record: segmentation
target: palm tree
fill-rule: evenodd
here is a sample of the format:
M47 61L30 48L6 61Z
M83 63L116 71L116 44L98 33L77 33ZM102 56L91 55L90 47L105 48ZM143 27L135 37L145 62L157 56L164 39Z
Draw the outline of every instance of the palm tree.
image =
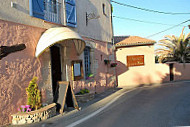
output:
M168 35L163 38L165 39L160 40L158 45L159 45L162 47L158 49L157 48L156 53L159 57L159 62L165 62L174 61L182 63L185 63L190 62L190 33L188 33L185 37L185 34L183 32L185 27L184 27L180 36L181 37L177 37L173 35L171 36Z

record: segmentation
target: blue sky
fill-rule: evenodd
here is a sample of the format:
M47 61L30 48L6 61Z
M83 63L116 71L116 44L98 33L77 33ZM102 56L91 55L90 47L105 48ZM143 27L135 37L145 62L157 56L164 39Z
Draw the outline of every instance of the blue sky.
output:
M167 24L171 24L176 25L180 23L190 19L190 14L188 15L169 15L150 12L143 11L119 5L112 3L113 7L113 15L116 16L135 19L140 20L146 21L157 22ZM114 35L125 35L138 36L147 38L147 36L151 35L166 29L173 26L165 25L161 25L145 23L142 23L134 21L126 20L115 18L113 18ZM175 12L180 13L178 12L186 13L190 13L190 0L113 0L115 1L143 8L147 8L148 9L161 11L168 12ZM179 36L184 25L185 26L186 26L190 25L190 21L180 26L176 27L172 29L157 35L149 38L150 39L157 41L163 39L164 35L174 35ZM184 32L186 33L186 34L190 32L190 28L186 27Z

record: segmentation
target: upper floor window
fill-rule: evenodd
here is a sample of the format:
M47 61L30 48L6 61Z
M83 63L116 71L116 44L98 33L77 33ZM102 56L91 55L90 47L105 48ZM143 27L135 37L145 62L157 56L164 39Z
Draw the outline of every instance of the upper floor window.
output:
M29 0L30 2L30 15L36 17L47 21L56 23L61 24L61 4L55 0Z
M56 0L44 0L45 10L53 13L57 13L57 9L58 9L57 5L58 1L57 3Z
M66 14L66 20L67 26L74 27L78 26L77 25L77 21L76 10L76 4L75 0L65 0Z
M84 58L85 72L85 77L86 77L90 76L88 75L91 74L91 70L90 65L91 67L90 63L91 65L90 56L90 47L85 47L84 52Z
M30 15L47 21L56 23L61 24L61 4L57 1L59 0L29 0L30 2ZM74 27L76 27L77 23L76 16L76 7L75 0L65 0L65 5L66 19L67 26Z
M102 4L102 9L104 10L102 10L104 15L106 15L105 6L105 4Z

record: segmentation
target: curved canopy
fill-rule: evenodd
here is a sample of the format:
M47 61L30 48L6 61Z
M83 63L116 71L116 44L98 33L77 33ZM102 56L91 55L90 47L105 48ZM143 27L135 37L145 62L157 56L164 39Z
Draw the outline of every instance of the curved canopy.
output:
M85 41L81 38L79 34L72 30L66 27L57 27L55 28L51 28L44 32L39 41L36 48L35 56L37 57L41 55L45 50L57 43L60 43L65 41L66 40L72 40L74 42L77 52L78 55L80 55L84 49L85 47Z

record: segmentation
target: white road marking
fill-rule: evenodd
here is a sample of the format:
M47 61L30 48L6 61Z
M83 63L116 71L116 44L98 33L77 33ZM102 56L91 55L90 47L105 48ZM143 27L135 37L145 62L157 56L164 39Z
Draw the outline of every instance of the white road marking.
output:
M132 89L123 93L115 98L104 106L104 107L101 108L89 115L88 115L85 117L77 121L76 121L73 123L65 127L73 127L89 119L93 117L108 107L118 99L125 94L135 90L137 88L133 88L135 89Z

